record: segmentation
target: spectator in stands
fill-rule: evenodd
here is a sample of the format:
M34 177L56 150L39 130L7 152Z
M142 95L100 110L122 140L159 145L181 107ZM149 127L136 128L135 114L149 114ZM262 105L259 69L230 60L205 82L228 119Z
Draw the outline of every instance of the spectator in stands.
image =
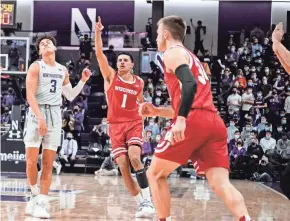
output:
M70 171L73 168L76 160L76 156L78 149L78 145L76 141L76 140L73 139L73 136L71 132L67 133L67 138L63 141L61 150L60 151L60 161L62 165L62 168L65 168L65 164L68 163L70 163Z
M276 148L279 154L283 151L289 149L290 149L290 141L287 137L287 135L284 131L282 134L282 138L278 140Z
M240 53L236 52L236 49L234 45L232 45L230 49L230 52L226 55L226 59L229 66L235 65L233 64L236 63L237 63L239 59L239 54Z
M250 136L251 131L253 130L252 126L250 122L247 122L244 129L241 133L241 137L243 141L246 141Z
M253 140L254 138L256 144L257 143L258 145L259 141L258 143L257 132L254 130L253 129L250 133L250 136L245 140L244 145L247 149L248 147L251 143Z
M81 57L80 58L76 63L76 70L78 75L80 75L82 71L86 66L85 64L86 60L86 56L85 53L81 53Z
M82 95L79 95L73 102L74 106L78 106L79 108L84 110L87 111L88 109L87 103L84 99Z
M247 83L246 79L243 74L243 71L240 69L238 69L237 72L237 77L234 79L233 84L236 87L241 90L241 89L245 89L247 87Z
M160 130L158 124L156 123L154 118L150 118L149 121L149 126L148 124L145 128L146 133L147 131L147 135L148 137L148 132L155 136L160 133Z
M235 135L235 132L239 129L235 127L235 122L232 118L230 121L230 124L227 128L228 142L233 139L234 139Z
M272 87L269 83L268 85L268 79L265 75L262 79L261 89L264 97L264 99L266 99L271 96L272 91ZM265 73L269 73L268 70L270 69L266 67L265 69Z
M259 44L259 42L258 38L254 37L253 39L252 52L252 56L253 58L258 57L260 57L262 53L263 49L261 44Z
M114 46L112 45L110 45L108 50L105 50L104 53L107 58L110 68L111 67L116 70L117 68L116 63L117 65L117 56L114 50Z
M4 113L2 113L1 118L1 124L10 124L11 122L11 116L9 112L9 108L7 107L4 108Z
M258 124L257 129L258 134L259 133L264 130L265 130L266 124L267 124L267 120L265 116L261 116L261 122Z
M231 151L230 154L231 158L236 159L240 156L245 156L246 154L246 148L244 147L244 143L242 139L240 138L238 138L234 147Z
M238 139L241 138L240 131L238 130L236 130L234 134L234 138L229 141L228 145L229 153L232 151Z
M150 136L146 136L150 133L146 133L144 137L144 141L142 147L142 154L143 158L145 156L152 155L153 153L153 149L151 145L151 143L152 137Z
M267 103L265 101L263 96L263 92L259 90L257 93L257 96L255 100L254 107L259 110L259 111L262 115L265 114L265 108L267 108Z
M275 180L274 168L272 164L271 164L266 156L263 156L261 160L259 161L259 165L258 170L254 175L255 181L262 182L273 182L271 181Z
M266 137L262 138L260 142L260 144L263 149L264 153L268 150L274 150L276 146L276 141L275 139L271 137L272 132L271 131L267 131L266 133Z
M244 94L243 92L242 99L242 105L241 120L243 123L245 115L248 113L251 108L252 107L253 107L255 100L255 98L252 92L252 87L248 86L247 90Z
M264 41L265 33L259 26L257 23L254 28L250 33L250 37L252 40L255 36L260 42L263 42Z
M8 87L8 94L4 95L3 98L2 102L2 106L5 107L11 108L15 100L15 96L14 89L10 87L9 89Z
M282 138L282 136L283 132L286 132L282 130L284 129L283 128L281 124L279 125L277 125L277 130L273 132L273 138L276 140L278 140Z
M277 75L277 78L273 86L273 88L274 88L276 89L278 94L280 94L283 90L284 92L285 86L284 78L283 80L281 77L281 75Z
M148 90L145 90L143 94L144 100L146 102L152 102L152 98L149 93Z
M85 55L85 59L90 60L92 55L93 49L91 44L91 40L88 36L86 33L84 36L84 40L80 42L80 53Z
M80 146L80 138L84 119L84 115L81 110L79 106L74 106L73 111L73 115L71 120L74 122L74 137L76 140L79 146Z

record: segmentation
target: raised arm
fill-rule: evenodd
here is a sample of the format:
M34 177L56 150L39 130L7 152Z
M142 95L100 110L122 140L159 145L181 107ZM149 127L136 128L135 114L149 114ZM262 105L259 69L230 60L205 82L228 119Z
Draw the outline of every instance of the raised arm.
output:
M66 72L66 76L63 83L63 94L69 101L73 101L79 94L82 91L83 87L88 79L90 78L91 73L89 69L85 68L82 72L82 77L80 81L78 83L73 89L69 79L69 75L67 70L65 66L64 68L65 72Z
M99 64L102 75L105 81L108 83L112 82L112 81L114 77L114 69L110 67L107 59L103 52L103 44L101 36L101 32L104 27L103 26L101 22L101 18L99 17L98 16L98 21L95 26L95 51L97 60Z
M290 52L282 45L281 41L284 34L283 25L282 23L279 23L276 27L272 34L273 48L273 50L277 56L280 62L288 74L290 74Z

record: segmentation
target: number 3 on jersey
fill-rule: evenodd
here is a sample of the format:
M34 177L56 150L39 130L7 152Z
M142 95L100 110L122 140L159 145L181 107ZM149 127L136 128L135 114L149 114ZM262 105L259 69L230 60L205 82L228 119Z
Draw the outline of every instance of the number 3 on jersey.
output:
M203 66L201 64L199 60L195 57L194 56L194 61L198 69L199 74L198 79L204 86L207 83L205 82L209 80L209 79L205 71Z
M55 93L56 91L56 87L57 81L55 80L51 80L51 87L50 91L51 93Z
M127 94L123 94L123 98L121 107L124 108L126 108Z

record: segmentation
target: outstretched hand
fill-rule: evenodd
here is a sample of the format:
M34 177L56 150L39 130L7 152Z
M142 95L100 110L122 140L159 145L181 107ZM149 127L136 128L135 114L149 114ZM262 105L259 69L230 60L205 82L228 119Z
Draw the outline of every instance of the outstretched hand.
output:
M275 29L272 34L272 39L273 43L281 42L282 39L284 34L283 25L281 21L279 24L277 24Z
M95 32L101 32L102 31L104 27L101 22L101 18L102 17L98 16L98 20L95 25Z

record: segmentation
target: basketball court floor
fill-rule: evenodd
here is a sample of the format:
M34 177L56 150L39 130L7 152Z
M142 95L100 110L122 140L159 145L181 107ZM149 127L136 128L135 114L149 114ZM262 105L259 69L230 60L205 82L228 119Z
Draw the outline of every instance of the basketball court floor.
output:
M120 177L94 177L93 175L65 174L64 175L54 176L49 194L50 210L52 217L48 220L75 221L131 221L135 220L142 221L153 221L157 218L148 219L135 219L134 216L137 206L133 198L128 194ZM172 197L172 221L233 221L234 219L227 210L224 205L209 188L207 182L203 180L192 180L188 178L181 178L171 177L169 180ZM262 184L248 181L235 181L232 183L241 191L244 196L251 215L257 221L290 221L290 201L285 196ZM36 221L41 219L26 216L24 213L25 206L29 196L25 174L7 173L1 173L1 221Z

